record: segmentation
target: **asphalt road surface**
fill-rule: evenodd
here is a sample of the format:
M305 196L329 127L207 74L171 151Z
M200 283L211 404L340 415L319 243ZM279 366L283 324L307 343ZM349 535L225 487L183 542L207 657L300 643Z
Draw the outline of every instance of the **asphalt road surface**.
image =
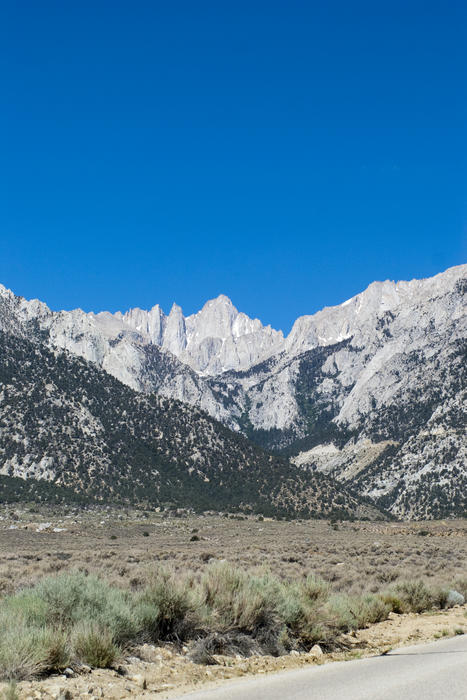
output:
M330 663L322 666L283 672L252 678L246 678L214 688L202 690L180 696L188 700L467 700L467 635L460 635L450 639L446 639L431 643L397 649L387 655L352 661Z

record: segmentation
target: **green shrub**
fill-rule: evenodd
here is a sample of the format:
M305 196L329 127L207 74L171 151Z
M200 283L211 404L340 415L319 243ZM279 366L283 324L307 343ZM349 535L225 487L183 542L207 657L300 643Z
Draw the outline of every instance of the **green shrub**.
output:
M95 622L109 629L116 643L123 644L134 638L137 632L136 623L128 595L95 576L87 576L79 571L45 578L33 588L19 593L9 599L7 605L22 612L28 622L37 626L49 625L60 628L71 628L76 622L85 621Z
M431 597L432 607L443 609L449 607L449 590L440 588L431 591Z
M71 573L46 578L30 589L22 591L3 600L0 607L0 677L20 679L32 677L42 673L62 669L70 663L70 650L80 659L97 666L110 664L115 657L118 649L135 640L140 632L130 596L94 576L86 576L81 573Z
M327 610L330 616L330 624L338 630L348 632L356 629L363 628L371 624L385 620L391 610L391 606L380 597L372 594L368 594L363 596L353 597L345 595L335 595L330 598Z
M404 582L397 585L395 589L399 594L403 604L403 612L411 612L420 613L432 608L434 603L433 596L422 580L412 582Z
M400 596L399 596L393 591L389 591L384 593L383 593L381 597L384 603L389 606L390 610L395 613L400 614L404 612L404 603Z
M204 606L207 623L221 632L235 630L250 635L258 641L263 649L275 655L296 644L307 647L327 637L320 615L320 608L329 595L329 587L324 581L312 576L301 582L282 582L269 573L250 576L241 570L225 563L219 563L209 566L201 580L201 599Z
M25 620L20 614L2 609L0 609L0 679L26 680L44 672L61 670L69 661L68 645L64 634L46 627L42 628L29 626Z
M307 648L317 642L328 648L334 648L339 635L386 619L390 612L422 612L433 607L448 607L461 596L453 590L431 590L421 581L401 583L381 595L330 595L329 583L311 575L304 580L284 581L268 572L250 573L224 562L215 562L208 565L202 575L196 574L182 578L164 569L154 571L143 591L123 591L96 577L77 572L48 577L32 587L0 600L0 679L24 679L62 669L74 658L99 668L111 665L125 646L145 641L180 640L196 637L206 639L198 648L199 658L210 659L223 648L226 653L256 653L260 651L276 655L290 649Z
M78 659L94 667L106 668L112 665L118 656L118 650L113 641L113 636L109 629L93 622L87 621L82 621L75 626L72 633L72 641L73 651Z
M248 581L236 591L229 591L234 595L227 595L217 598L214 610L214 616L218 615L223 624L227 628L233 628L255 636L261 628L270 627L275 621L275 607L268 591L260 586L257 581Z
M207 569L201 580L201 600L214 624L222 631L234 629L247 633L255 635L260 628L269 627L276 617L275 612L277 601L277 593L281 585L271 577L250 576L245 572L226 563L215 563Z
M197 604L195 598L186 581L175 579L174 575L162 569L154 573L146 588L137 598L134 605L134 611L138 627L142 634L153 642L176 638L180 639L186 637L188 633L197 623L196 612Z
M315 575L309 575L301 585L304 597L310 601L317 603L325 602L329 596L330 588L329 584L322 579L314 576Z
M40 639L40 643L43 649L44 660L47 671L58 671L64 669L70 662L70 652L67 634L63 630L49 628L45 628L42 632Z
M325 609L329 625L333 628L339 631L348 632L357 628L356 618L351 608L351 601L348 595L344 595L335 594L330 597Z
M391 609L391 607L379 596L368 594L355 599L352 603L352 608L355 618L357 628L363 628L369 625L386 620Z
M313 576L308 576L304 582L286 584L279 589L280 597L278 611L291 633L296 637L299 643L308 647L319 641L324 642L329 637L323 619L323 605L329 597L329 585L322 580Z
M460 579L458 579L454 582L453 589L457 591L464 596L464 597L467 602L467 577Z

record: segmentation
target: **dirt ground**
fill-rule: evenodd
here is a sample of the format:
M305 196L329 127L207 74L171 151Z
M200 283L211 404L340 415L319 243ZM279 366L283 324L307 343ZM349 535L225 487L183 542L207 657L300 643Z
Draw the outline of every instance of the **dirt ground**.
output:
M154 512L103 510L90 511L3 507L0 511L0 596L10 593L49 574L75 569L98 573L114 583L136 590L143 585L148 571L162 563L178 570L201 570L214 560L226 560L248 569L265 566L284 578L298 578L313 572L330 582L332 589L354 594L364 591L380 591L393 582L423 578L430 584L454 586L456 580L467 578L467 520L414 523L394 523L307 521L282 522L252 518L243 520L215 515L180 517L166 517ZM195 665L188 657L189 647L143 645L121 659L117 670L98 670L18 684L19 698L81 698L104 697L113 699L147 697L171 698L179 692L249 674L272 672L289 668L382 653L394 647L467 632L467 605L449 610L419 615L390 615L390 619L344 637L347 650L330 654L293 653L280 657L216 657L218 664L210 666Z

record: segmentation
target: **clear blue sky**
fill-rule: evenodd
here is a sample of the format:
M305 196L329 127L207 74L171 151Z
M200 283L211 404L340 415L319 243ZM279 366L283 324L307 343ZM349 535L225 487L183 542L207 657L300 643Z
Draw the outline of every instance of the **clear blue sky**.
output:
M223 292L248 313L287 331L296 316L342 301L366 287L374 279L425 277L467 260L467 126L466 71L467 7L465 2L310 0L142 2L4 0L0 5L0 281L22 296L43 298L52 308L117 309L160 303L167 311L175 300L190 314L206 300Z

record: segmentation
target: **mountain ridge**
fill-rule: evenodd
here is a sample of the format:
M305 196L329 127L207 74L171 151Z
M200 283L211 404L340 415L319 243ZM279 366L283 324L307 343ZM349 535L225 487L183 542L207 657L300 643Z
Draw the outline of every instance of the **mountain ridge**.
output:
M88 314L82 311L52 312L40 300L27 301L0 287L0 329L42 343L54 351L67 351L93 363L137 391L177 399L200 409L265 448L292 456L302 469L325 472L349 487L355 487L398 517L446 517L467 511L465 480L466 379L464 354L467 335L467 265L460 265L425 280L373 282L367 289L341 304L298 318L287 336L238 311L225 294L207 302L199 312L185 318L180 307L175 304L167 317L157 305L148 312L136 308L127 312ZM332 459L329 450L313 451L321 446L334 448ZM447 485L441 495L437 491L437 482Z
M197 319L202 319L203 325L214 330L216 337L224 341L231 336L237 338L257 332L266 331L275 340L283 342L278 351L276 343L269 347L261 359L250 360L247 366L222 368L221 372L237 369L246 369L282 350L290 351L295 349L297 336L303 333L302 326L308 323L318 321L347 307L360 306L371 297L372 312L394 310L404 297L428 287L439 288L455 278L467 278L467 264L462 264L450 268L432 277L403 281L374 281L363 291L338 304L321 309L312 314L297 316L288 335L270 325L264 326L258 318L253 319L237 309L227 295L221 294L214 298L207 300L201 309L187 316L183 316L182 308L174 301L169 314L165 314L160 305L156 304L149 310L133 307L124 312L120 311L112 312L104 310L97 312L86 312L79 308L68 310L52 311L45 303L36 298L27 300L0 284L0 295L21 300L24 307L30 307L31 315L78 316L104 321L101 330L110 334L126 329L140 333L154 344L167 349L177 356L182 353L188 343L199 333ZM316 336L316 345L332 344L350 336L349 331L341 332L334 337ZM218 323L214 325L211 311L217 312L222 306L226 312L218 314ZM177 331L184 327L187 338L176 339ZM210 337L204 328L200 341ZM169 327L168 337L164 340L164 330ZM203 367L193 367L199 372L206 371ZM224 327L230 318L230 328Z
M58 495L83 501L139 503L162 507L168 503L196 510L228 510L288 517L352 517L353 512L368 517L384 517L379 511L327 477L304 472L280 457L270 455L199 410L172 399L136 392L90 363L65 352L54 353L43 345L0 331L0 494L17 489L17 478L40 483L39 496L47 497L45 485L54 485Z

